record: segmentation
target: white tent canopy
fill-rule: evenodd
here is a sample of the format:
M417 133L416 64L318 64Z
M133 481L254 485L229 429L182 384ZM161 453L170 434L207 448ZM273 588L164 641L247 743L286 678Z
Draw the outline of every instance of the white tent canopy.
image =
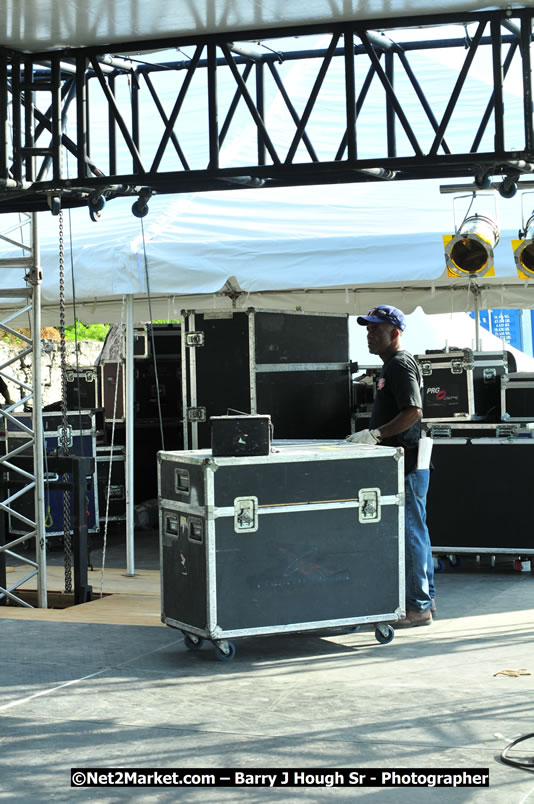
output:
M451 196L441 195L436 182L403 183L396 185L365 184L270 191L242 190L229 193L157 198L151 203L149 216L141 222L130 214L128 202L117 200L108 205L100 222L87 224L87 211L74 209L66 218L71 227L65 238L66 297L72 321L72 302L75 298L77 317L86 323L120 320L123 295L134 295L136 320L149 319L148 290L155 319L178 317L182 309L245 309L250 306L359 314L383 298L409 312L420 306L428 313L461 312L475 309L469 280L444 278L445 263L442 233L453 232ZM501 239L495 251L496 276L471 283L480 288L479 307L534 307L534 283L517 278L511 243L521 225L519 203L513 199L501 203L518 228L501 230ZM46 235L41 246L43 323L58 323L59 266L56 218L40 212ZM20 269L7 269L3 275L5 286L20 287Z
M512 3L507 0L494 0L489 4L483 0L441 0L438 8L434 0L396 0L392 3L379 0L291 0L273 0L267 3L250 0L130 0L69 0L39 0L39 3L5 0L0 6L0 42L11 48L24 51L39 51L136 41L140 44L158 38L244 31L357 20L382 19L392 17L415 17L420 15L493 9L519 8L529 6L530 2Z

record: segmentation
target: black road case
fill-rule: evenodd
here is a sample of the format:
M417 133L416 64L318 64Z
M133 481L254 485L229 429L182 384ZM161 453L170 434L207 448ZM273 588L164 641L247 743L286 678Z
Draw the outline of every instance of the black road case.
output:
M152 358L134 361L134 410L136 422L141 421L148 423L158 423L160 414L163 420L169 420L175 423L182 420L181 407L181 387L180 364L179 357L170 359L158 358L155 365Z
M161 418L175 424L182 420L180 359L179 355L172 358L158 357L155 364L152 356L146 358L134 357L134 415L136 422L147 424L159 424L160 412ZM126 422L126 410L124 376L124 363L106 359L100 365L100 380L102 391L102 404L104 408L106 422Z
M125 389L124 378L124 364L122 360L104 360L99 364L100 380L100 392L101 404L104 409L105 422L124 422L126 414Z
M68 367L65 374L66 384L66 393L67 409L73 411L79 409L94 409L99 407L99 395L98 372L96 367L88 367L82 368Z
M271 421L270 416L256 414L244 416L230 416L210 417L212 437L211 449L213 456L226 457L241 457L263 455L268 455L271 451Z
M181 324L177 323L161 324L152 323L148 325L148 333L150 354L153 349L158 360L164 358L176 361L179 365L181 357Z
M72 412L80 410L94 412L95 418L97 444L105 442L106 434L106 410L100 406L101 398L100 381L100 372L98 366L88 367L81 367L71 366L66 369L66 393L67 409ZM43 410L57 412L61 410L61 403L59 401L46 406Z
M187 647L195 648L204 637L217 645L219 658L231 658L235 650L228 638L252 635L284 633L375 623L377 641L387 642L394 637L390 622L399 619L404 609L404 463L402 450L389 447L368 447L344 442L275 444L271 455L242 458L214 458L209 450L165 452L158 453L158 475L161 572L162 621L185 632Z
M140 358L147 357L149 353L149 346L147 328L147 324L135 326L133 332L133 355ZM127 349L126 344L126 336L124 336L123 354L126 354Z
M351 374L348 352L348 316L250 309L243 312L199 314L182 311L182 396L184 415L184 444L185 448L210 447L209 417L239 413L271 415L275 439L343 438L350 432Z
M460 553L521 556L534 554L534 535L531 528L532 510L530 495L525 484L530 479L532 463L534 459L534 439L528 437L468 438L453 437L434 440L432 462L434 466L427 499L427 518L433 553L452 555Z
M525 425L518 422L498 423L456 422L442 422L438 423L428 422L423 422L423 429L426 433L426 435L434 439L461 439L502 438L507 439L520 437L530 437L530 432Z
M453 420L480 421L501 421L500 401L500 377L507 372L508 356L507 351L497 352L475 352L469 349L447 352L430 352L414 356L420 366L423 382L423 420L436 422Z
M501 399L501 417L503 421L522 422L534 422L534 373L514 372L500 377Z
M125 467L125 446L116 446L112 448L108 446L96 446L96 462L98 489L99 512L100 520L104 521L107 517L107 521L122 521L126 519Z
M179 363L181 352L181 325L177 323L160 324L152 323L148 323L141 326L135 326L134 331L133 352L135 358L149 358L153 359L154 353L158 359L163 358L173 359ZM124 354L127 348L124 346Z

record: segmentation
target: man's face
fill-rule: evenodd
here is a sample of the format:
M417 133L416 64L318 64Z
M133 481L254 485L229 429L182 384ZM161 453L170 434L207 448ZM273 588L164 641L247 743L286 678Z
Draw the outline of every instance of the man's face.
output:
M377 323L371 322L367 324L367 339L369 352L380 356L386 352L392 344L393 338L393 334L396 329L392 324L386 323Z

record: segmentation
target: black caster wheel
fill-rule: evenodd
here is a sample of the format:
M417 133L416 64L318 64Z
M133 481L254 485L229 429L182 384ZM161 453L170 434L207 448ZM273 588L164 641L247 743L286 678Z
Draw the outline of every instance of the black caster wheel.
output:
M448 556L449 562L451 567L460 567L461 563L461 560L459 556L454 554L452 554Z
M231 642L226 642L226 650L219 646L216 646L216 655L218 660L223 661L231 661L235 657L236 651L235 645Z
M395 633L393 627L390 625L386 625L375 629L375 637L380 644L389 644L393 640ZM384 634L384 628L387 631Z
M187 648L192 651L199 650L203 644L203 640L199 637L185 633L184 638L184 643Z

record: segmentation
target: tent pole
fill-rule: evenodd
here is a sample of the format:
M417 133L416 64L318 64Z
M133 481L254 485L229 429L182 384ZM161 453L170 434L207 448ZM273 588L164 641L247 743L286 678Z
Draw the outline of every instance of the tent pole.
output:
M133 348L133 296L129 293L126 298L126 326L125 349L125 367L126 445L125 468L126 508L126 547L127 575L135 575L134 544L134 415L134 371Z
M35 491L34 493L35 509L37 583L37 604L39 608L47 608L47 576L46 553L45 503L44 484L44 439L42 415L41 352L41 286L39 224L38 213L34 211L31 215L32 267L31 271L33 288L31 333L33 350L32 359L33 410L32 423L34 434L34 442L33 446L34 456Z
M480 310L479 289L475 282L471 282L471 287L474 297L474 309L475 331L475 351L480 351Z

